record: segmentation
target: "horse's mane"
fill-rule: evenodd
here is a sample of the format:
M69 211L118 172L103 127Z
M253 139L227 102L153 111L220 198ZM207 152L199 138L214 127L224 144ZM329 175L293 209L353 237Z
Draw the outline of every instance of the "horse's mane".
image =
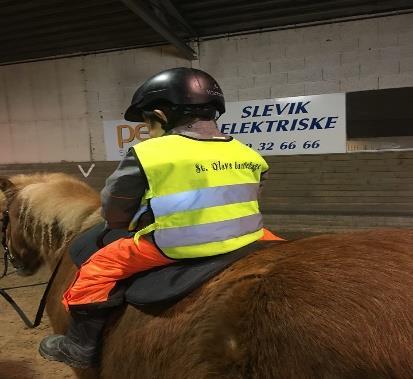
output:
M5 209L6 205L6 197L2 191L0 191L0 212L1 212Z
M44 248L52 248L52 241L60 241L58 245L49 250L60 249L75 234L96 224L101 220L100 213L100 199L98 193L85 183L73 177L59 173L46 174L18 175L11 177L10 181L16 186L17 191L15 195L19 205L19 221L25 235L33 241L38 242L41 252L45 253Z
M30 184L42 183L54 181L59 181L67 179L77 180L72 177L62 173L36 173L34 174L21 174L12 176L10 179L14 185L17 189L21 189L25 187Z

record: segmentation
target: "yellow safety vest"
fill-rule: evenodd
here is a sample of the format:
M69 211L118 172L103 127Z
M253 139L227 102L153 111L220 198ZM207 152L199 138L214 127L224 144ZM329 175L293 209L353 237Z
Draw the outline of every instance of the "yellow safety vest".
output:
M140 236L153 232L153 239L157 247L168 257L178 259L210 256L230 252L249 244L261 238L263 234L262 216L259 210L257 198L261 173L268 169L268 165L260 155L237 140L198 140L179 135L169 135L144 141L133 147L145 173L149 188L144 195L147 205L142 206L138 214L143 213L149 206L154 216L154 223L138 231L135 235L136 244Z

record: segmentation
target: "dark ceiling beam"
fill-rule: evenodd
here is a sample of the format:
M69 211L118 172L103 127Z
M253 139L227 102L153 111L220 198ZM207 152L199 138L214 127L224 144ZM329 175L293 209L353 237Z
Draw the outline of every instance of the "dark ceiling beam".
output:
M158 18L145 4L142 0L121 0L132 12L138 16L164 38L178 49L187 59L192 60L198 59L197 58L195 51L188 46L182 39L171 30L161 21Z
M2 21L7 17L14 16L18 16L22 14L28 14L36 16L47 10L55 10L66 11L75 10L79 12L83 10L87 12L87 8L99 7L102 8L112 4L114 0L89 0L86 2L83 0L71 0L70 2L51 0L38 0L34 1L14 1L10 3L10 5L0 5Z
M199 19L208 21L212 18L217 20L230 19L235 18L239 15L247 19L256 21L262 18L271 19L274 15L283 16L291 16L310 15L313 13L327 13L333 11L339 15L343 12L350 12L355 15L365 12L372 13L385 10L401 9L406 7L408 2L411 9L413 0L394 0L391 2L383 2L371 0L334 0L334 6L326 6L326 0L321 1L313 1L306 4L293 3L283 6L271 6L271 1L263 1L259 7L253 3L240 5L236 7L237 14L230 11L235 7L230 3L224 3L219 7L211 7L208 9L195 9L190 11L191 16L195 21ZM267 13L272 15L266 17ZM342 15L347 17L347 13Z
M100 20L104 17L108 19L111 17L112 23L114 18L123 17L131 19L134 19L134 15L131 15L129 11L122 6L121 4L115 3L113 7L112 4L100 8L95 5L93 7L85 9L62 9L56 10L55 8L32 14L30 12L19 14L9 18L2 19L1 29L7 33L21 32L22 31L48 27L50 25L56 25L64 23L68 25L82 23L92 19L90 17L90 12L93 12L94 19Z
M8 49L0 51L0 66L5 63L17 62L29 59L34 59L45 58L50 59L57 56L63 57L70 55L81 55L111 50L122 50L126 48L132 48L137 46L133 36L131 36L129 31L125 31L124 33L111 36L111 42L109 45L107 35L98 36L92 39L86 36L74 39L68 37L63 41L56 41L46 44L31 44L21 48L17 48L13 50ZM160 45L152 42L151 40L147 40L145 46ZM144 41L141 41L140 47L144 46Z
M13 39L11 35L8 40L2 41L0 37L0 45L3 51L5 50L12 51L29 48L47 46L56 43L58 48L59 43L63 44L69 41L78 41L80 47L84 43L81 41L93 41L97 39L101 39L109 41L116 38L118 35L129 36L128 40L132 39L135 41L135 45L139 45L140 41L148 39L157 42L161 42L161 37L150 29L136 31L140 38L137 38L136 34L130 32L136 24L134 21L130 22L118 25L112 22L110 24L98 26L85 24L81 29L80 27L75 31L69 30L58 32L45 32L38 36ZM96 31L98 27L98 32Z
M157 0L157 2L161 4L164 10L171 16L181 24L191 36L192 37L196 37L198 34L177 9L172 3L170 0Z
M257 9L248 13L241 13L238 15L232 15L224 11L220 17L216 17L215 10L199 12L196 15L193 11L191 15L196 23L201 36L212 36L220 34L257 31L268 28L273 29L288 26L298 27L307 23L315 24L322 23L340 22L346 18L364 18L373 16L378 16L383 13L397 11L410 13L412 9L411 5L405 9L402 4L407 5L408 0L393 0L392 4L386 3L378 8L365 3L366 1L359 2L357 6L348 4L343 6L345 2L350 3L350 0L335 0L337 7L324 8L320 7L314 8L315 2L308 6L292 7L280 10L276 8L272 9ZM209 19L214 19L214 25L210 23ZM394 4L399 5L394 10Z
M115 15L113 13L106 16L99 17L98 19L90 19L90 15L88 15L89 19L71 19L67 18L57 22L50 23L39 23L37 27L35 23L26 27L21 27L13 25L12 27L4 27L5 33L0 33L0 41L12 41L16 40L27 41L40 39L44 36L49 37L52 33L54 36L66 33L70 35L70 33L76 33L80 31L97 34L101 32L101 28L104 28L108 26L113 27L113 20L115 16L120 29L130 26L131 30L136 26L136 21L127 14ZM148 32L147 28L142 27L139 31L139 35L143 32ZM152 30L150 34L155 34Z

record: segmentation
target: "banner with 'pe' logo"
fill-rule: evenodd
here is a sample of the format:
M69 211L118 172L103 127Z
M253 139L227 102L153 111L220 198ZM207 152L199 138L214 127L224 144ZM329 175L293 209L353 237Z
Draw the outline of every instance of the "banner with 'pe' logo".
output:
M122 120L113 120L109 121L104 121L104 136L107 160L112 161L118 161L123 158L130 147L148 138L148 130L146 124L142 123L132 123Z

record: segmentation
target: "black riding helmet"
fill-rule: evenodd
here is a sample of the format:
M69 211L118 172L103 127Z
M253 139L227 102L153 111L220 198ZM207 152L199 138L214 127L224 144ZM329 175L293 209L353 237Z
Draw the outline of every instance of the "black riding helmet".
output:
M223 93L217 82L210 75L203 71L191 68L180 67L166 70L155 75L149 79L137 89L127 110L124 117L128 121L143 121L143 112L153 110L160 104L171 104L180 107L181 112L183 108L195 109L199 106L208 105L212 106L218 111L218 117L225 112L225 103Z

